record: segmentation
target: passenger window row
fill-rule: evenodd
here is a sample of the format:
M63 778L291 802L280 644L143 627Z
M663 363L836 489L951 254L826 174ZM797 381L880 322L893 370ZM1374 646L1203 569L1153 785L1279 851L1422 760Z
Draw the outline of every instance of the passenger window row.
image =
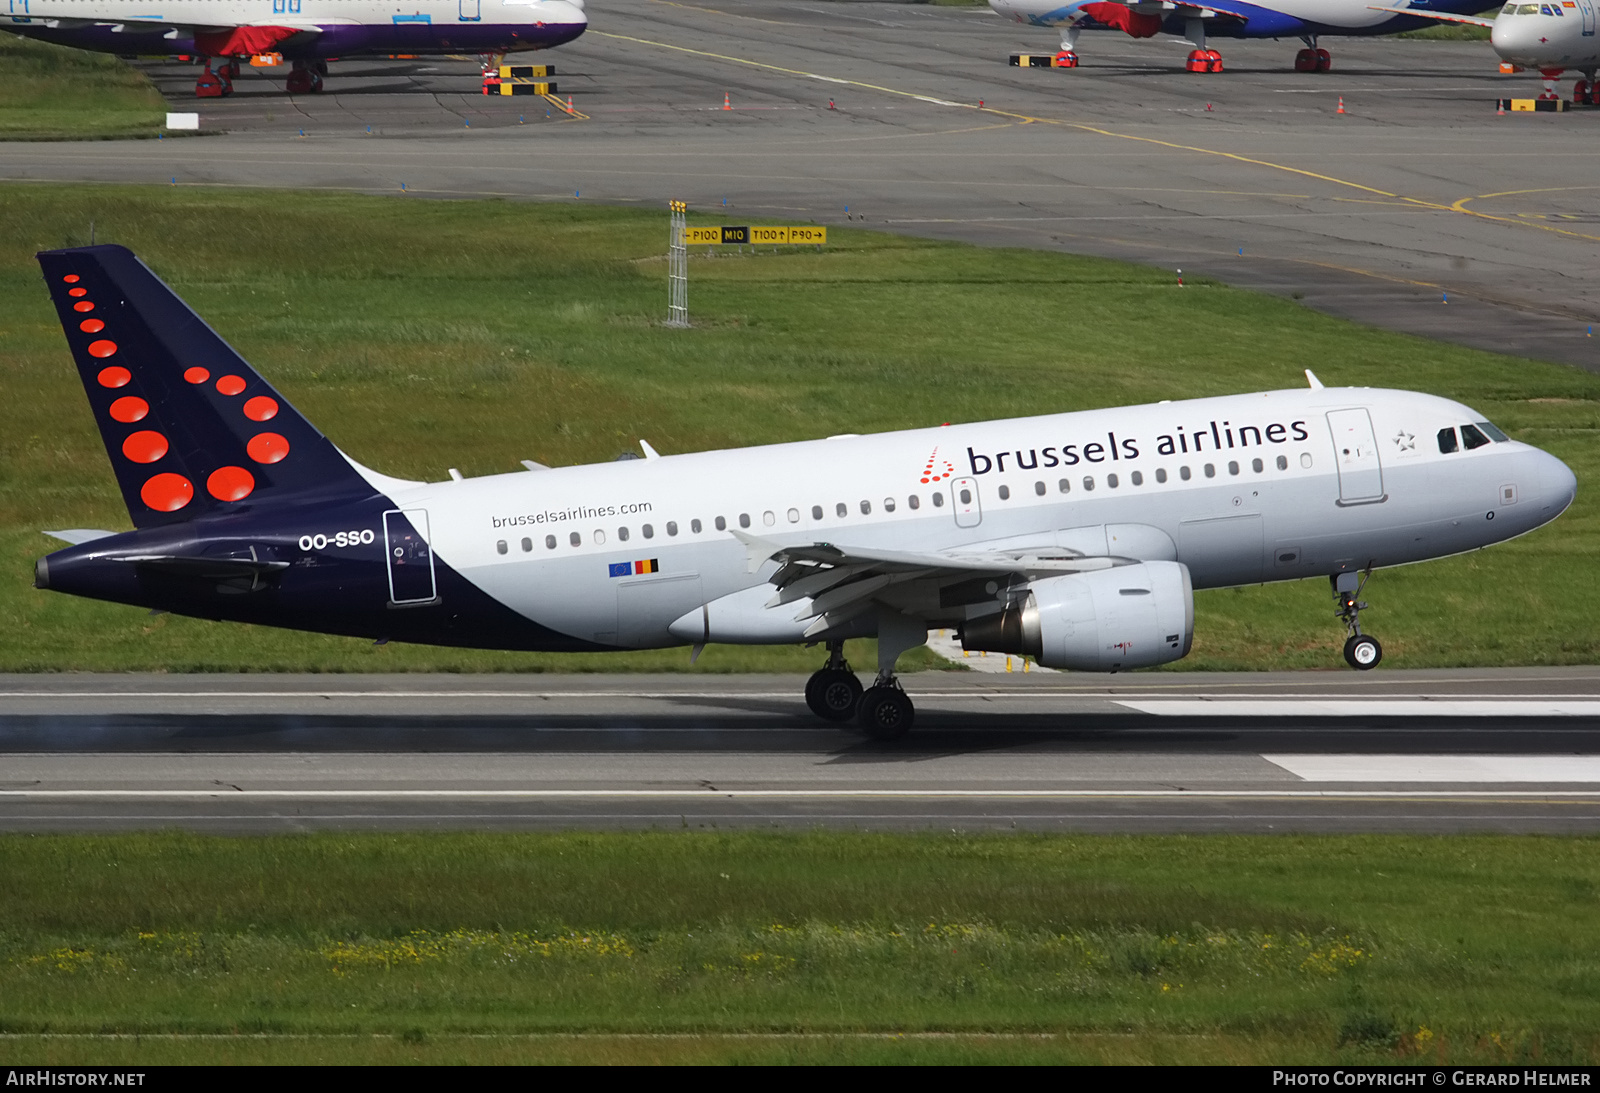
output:
M1463 436L1475 435L1480 439L1467 441L1470 448L1489 443L1477 429L1487 429L1499 440L1507 438L1489 423L1479 423L1477 427L1469 425L1461 427ZM834 507L835 518L847 518L852 510L846 502L837 502ZM775 527L779 519L772 509L762 513L762 524L767 527ZM1093 476L1083 476L1080 486L1085 493L1095 491L1097 479ZM790 525L801 522L801 511L791 506L784 514ZM1129 482L1137 488L1145 483L1144 472L1135 470L1129 473ZM1118 473L1108 473L1104 480L1107 488L1116 489L1122 484ZM825 519L825 506L814 504L809 514L815 522ZM1445 434L1449 433L1454 444L1454 429L1445 429L1439 433L1440 451L1455 451L1455 447L1445 448ZM906 497L906 505L911 511L920 510L922 502L919 494ZM1226 466L1228 475L1237 476L1244 472L1239 461L1229 461ZM1058 493L1069 494L1073 487L1071 478L1058 479ZM882 502L883 512L897 512L897 499L887 496ZM1250 470L1258 475L1267 469L1262 458L1250 460ZM638 529L645 540L655 538L654 524L644 524ZM1166 483L1169 479L1167 468L1161 467L1153 471L1156 483ZM866 517L873 513L871 500L862 499L858 504L859 512ZM943 508L945 501L943 493L935 491L929 497L934 508ZM1047 482L1039 480L1034 483L1034 495L1042 497L1048 494ZM606 544L606 531L597 528L592 534L593 545ZM749 529L753 522L750 513L741 513L737 518L739 527ZM1211 462L1202 465L1204 478L1217 477L1217 466ZM1178 467L1178 479L1190 482L1193 473L1188 465ZM1002 483L996 491L1000 501L1011 499L1010 486ZM631 531L624 525L615 530L619 542L629 542ZM580 547L583 543L581 532L568 533L569 546ZM677 537L680 528L674 520L664 525L668 537ZM729 523L722 515L712 520L716 531L726 531ZM557 535L549 534L544 537L544 546L553 551L558 545ZM524 554L534 551L533 539L524 537L519 542ZM1286 456L1278 455L1275 460L1276 470L1287 471L1289 464ZM704 528L700 519L692 519L690 523L690 534L700 534ZM1309 469L1314 464L1309 452L1300 455L1301 467ZM970 505L973 499L970 490L961 489L960 504ZM503 539L495 544L500 555L509 554L510 544Z

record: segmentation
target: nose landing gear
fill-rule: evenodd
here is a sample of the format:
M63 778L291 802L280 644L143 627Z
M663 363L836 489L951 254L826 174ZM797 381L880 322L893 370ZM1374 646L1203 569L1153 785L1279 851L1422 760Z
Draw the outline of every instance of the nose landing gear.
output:
M1370 567L1364 575L1354 572L1336 574L1330 578L1337 607L1335 616L1345 624L1348 634L1344 649L1344 658L1351 667L1363 671L1376 667L1382 659L1382 648L1377 639L1362 632L1359 621L1359 613L1370 605L1358 598L1371 572Z

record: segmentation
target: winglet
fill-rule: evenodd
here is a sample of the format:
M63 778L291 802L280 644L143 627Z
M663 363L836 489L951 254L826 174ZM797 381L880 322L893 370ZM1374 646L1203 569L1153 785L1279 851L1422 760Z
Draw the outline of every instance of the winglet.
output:
M743 543L747 551L747 572L755 573L761 565L785 549L782 545L757 537L736 529L729 529L730 533Z
M1324 389L1324 385L1310 369L1305 369L1305 375L1308 381L1310 388L1316 390Z
M647 460L652 460L660 458L659 453L646 441L640 438L639 444Z

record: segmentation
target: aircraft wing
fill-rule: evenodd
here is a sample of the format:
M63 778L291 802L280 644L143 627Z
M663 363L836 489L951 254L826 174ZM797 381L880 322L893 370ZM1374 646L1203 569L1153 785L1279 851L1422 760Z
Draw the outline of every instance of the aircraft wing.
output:
M1449 23L1469 25L1487 28L1492 28L1495 24L1494 20L1477 17L1425 11L1408 8L1377 6L1369 5L1369 10L1412 16Z
M1050 576L1099 570L1135 563L1135 559L1110 556L1090 556L1063 549L985 551L917 552L856 548L821 542L790 547L734 530L733 534L746 546L750 571L771 560L779 565L768 580L779 590L767 604L768 608L807 600L796 619L815 618L804 634L810 637L843 624L866 611L892 590L915 593L914 599L935 601L945 608L991 599L1000 586ZM918 590L903 587L921 584Z

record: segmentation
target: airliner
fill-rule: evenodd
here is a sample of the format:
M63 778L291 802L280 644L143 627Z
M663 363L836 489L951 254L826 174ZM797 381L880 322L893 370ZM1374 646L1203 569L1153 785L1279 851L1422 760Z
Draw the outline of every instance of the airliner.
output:
M198 56L205 62L195 88L200 98L230 94L243 59L272 52L293 63L285 85L290 94L321 92L329 59L377 55L501 54L550 48L575 40L588 28L583 0L405 0L404 4L374 0L261 0L248 4L217 0L0 0L9 12L0 17L0 30L89 51L119 54ZM212 59L223 62L214 72Z
M1369 0L1226 0L1221 5L1176 3L1164 0L989 0L990 7L1001 16L1021 23L1060 29L1060 49L1055 58L1056 67L1078 67L1077 41L1083 30L1120 30L1138 39L1165 33L1182 36L1194 46L1185 65L1190 72L1223 72L1221 52L1207 47L1207 38L1299 38L1305 46L1295 56L1294 69L1303 72L1329 71L1332 63L1331 53L1318 45L1321 37L1381 35L1427 27L1427 13L1476 13L1490 6L1482 0L1405 0L1385 8L1375 8Z
M186 615L393 641L514 650L589 651L731 644L822 644L828 657L804 688L816 715L891 740L910 730L915 712L896 675L897 659L937 628L953 629L966 649L1018 654L1050 668L1111 673L1179 661L1192 647L1194 590L1314 577L1328 579L1352 667L1376 667L1383 649L1360 625L1363 585L1374 570L1479 549L1546 525L1572 504L1576 478L1558 458L1508 437L1473 409L1443 397L1397 390L1324 387L1308 369L1310 387L694 453L661 455L643 439L634 459L554 469L529 460L519 472L432 482L398 479L364 467L337 448L128 249L103 244L37 255L134 527L48 532L72 545L36 560L35 587ZM846 638L877 637L877 676L865 690L842 654Z
M1439 14L1430 17L1439 21L1491 28L1491 44L1503 62L1540 70L1546 85L1540 98L1558 99L1555 83L1566 69L1582 72L1582 78L1574 83L1573 103L1600 106L1600 84L1595 81L1600 64L1600 42L1596 35L1596 0L1549 0L1538 3L1507 2L1491 20Z

